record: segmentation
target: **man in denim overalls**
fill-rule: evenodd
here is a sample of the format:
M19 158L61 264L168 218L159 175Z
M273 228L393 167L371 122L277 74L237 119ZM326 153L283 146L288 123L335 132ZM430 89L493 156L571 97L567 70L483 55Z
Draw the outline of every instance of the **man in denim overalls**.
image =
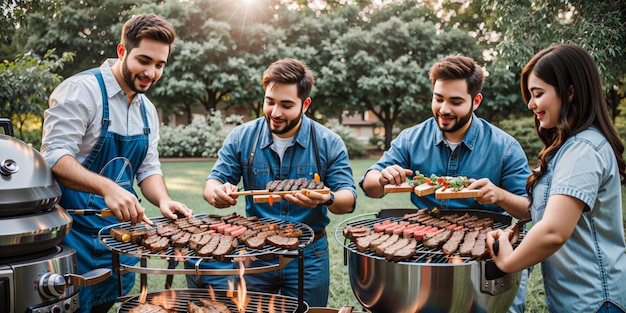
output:
M131 18L123 27L121 41L117 48L118 59L108 59L100 67L77 74L62 82L52 93L44 117L42 152L61 186L62 196L59 205L68 210L84 210L88 212L98 212L103 209L109 209L115 215L107 217L96 214L73 215L72 231L64 238L63 244L77 249L78 271L82 274L96 268L111 268L111 252L100 243L97 235L100 228L122 221L134 224L144 222L151 224L133 188L133 183L136 178L144 197L160 209L163 216L173 219L177 218L176 213L190 217L192 212L185 205L170 198L162 176L157 148L158 140L158 115L155 107L143 94L157 82L170 55L176 35L173 26L162 18L152 14L142 14ZM113 273L107 281L80 289L80 312L107 312L119 296L117 273ZM124 294L129 292L135 281L133 273L123 275ZM120 255L120 262L126 264L136 264L137 258Z

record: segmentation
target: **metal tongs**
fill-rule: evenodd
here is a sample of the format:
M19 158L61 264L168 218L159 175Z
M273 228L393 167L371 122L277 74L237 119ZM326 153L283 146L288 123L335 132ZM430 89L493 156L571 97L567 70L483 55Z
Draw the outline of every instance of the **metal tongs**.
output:
M517 221L517 222L510 226L505 229L504 232L508 233L508 237L509 241L512 245L518 242L522 230L524 225L532 220L531 218L526 218L528 219L521 219ZM498 256L499 248L499 237L493 244L492 248L493 250L494 255Z
M90 216L94 215L99 216L114 216L113 212L109 209L103 209L99 210L95 209L66 209L66 213L72 214Z

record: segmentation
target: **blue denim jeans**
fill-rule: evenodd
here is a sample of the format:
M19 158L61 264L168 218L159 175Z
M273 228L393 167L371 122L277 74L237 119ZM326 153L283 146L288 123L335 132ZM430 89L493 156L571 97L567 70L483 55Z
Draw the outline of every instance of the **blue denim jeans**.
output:
M323 237L315 241L305 248L304 253L304 268L303 272L304 276L304 295L303 300L311 307L323 307L327 306L329 291L330 272L329 259L329 253L327 237ZM248 290L257 292L277 294L298 298L298 277L299 271L297 258L291 261L282 269L274 271L255 274L249 274L244 276ZM278 263L278 258L270 261L256 261L250 266L266 266Z

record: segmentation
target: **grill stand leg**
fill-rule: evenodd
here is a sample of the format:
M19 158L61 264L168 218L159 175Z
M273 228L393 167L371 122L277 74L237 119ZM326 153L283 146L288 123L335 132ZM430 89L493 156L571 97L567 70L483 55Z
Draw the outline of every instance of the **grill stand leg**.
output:
M171 274L166 276L165 289L171 289L173 281L173 274L172 276ZM175 269L177 264L176 260L172 259L171 258L168 262L168 269Z
M140 273L140 280L141 288L140 290L147 290L148 283L147 282L147 274L145 273ZM140 266L143 268L147 268L147 259L142 257L141 259L140 257Z
M297 312L300 313L305 312L306 308L304 304L304 248L300 247L298 250L298 305Z
M123 282L122 282L120 270L119 255L117 252L112 252L112 273L116 273L118 276L118 285L119 297L123 297Z

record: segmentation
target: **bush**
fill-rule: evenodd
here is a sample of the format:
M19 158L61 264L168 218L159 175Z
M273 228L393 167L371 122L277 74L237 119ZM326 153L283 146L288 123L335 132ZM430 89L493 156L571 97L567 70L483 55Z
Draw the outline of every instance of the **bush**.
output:
M328 128L339 135L341 137L345 144L350 158L359 158L363 157L367 155L366 150L363 144L355 137L351 128L343 125L339 123L337 119L333 119L328 122Z
M518 140L523 148L528 159L531 163L535 162L537 158L537 153L543 148L543 144L537 134L534 125L534 115L526 118L513 118L501 121L499 127Z
M369 141L370 145L375 146L378 150L382 151L384 150L385 138L381 136L374 136L369 139Z
M206 158L213 157L217 157L217 153L221 146L226 136L226 132L223 127L224 122L220 111L215 111L203 118L198 117L193 119L191 124L187 125L179 125L174 127L163 125L160 128L160 132L159 153L161 157L202 157Z

